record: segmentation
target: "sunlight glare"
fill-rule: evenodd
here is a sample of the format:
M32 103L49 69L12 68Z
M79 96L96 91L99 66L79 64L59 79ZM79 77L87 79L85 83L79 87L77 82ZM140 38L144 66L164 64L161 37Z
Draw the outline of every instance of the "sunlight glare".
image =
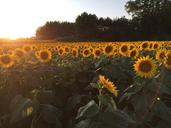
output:
M11 38L9 39L23 38L35 36L35 32L38 27L43 25L48 21L59 20L64 19L65 21L65 16L71 8L70 4L68 4L68 0L28 0L30 1L24 0L0 0L1 7L0 10L0 17L1 15L0 24L0 38Z

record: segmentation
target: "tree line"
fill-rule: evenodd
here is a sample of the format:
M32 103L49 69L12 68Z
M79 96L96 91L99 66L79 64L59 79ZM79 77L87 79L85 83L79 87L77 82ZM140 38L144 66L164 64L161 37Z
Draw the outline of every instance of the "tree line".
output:
M36 32L36 39L52 40L67 41L126 41L149 40L171 40L171 0L129 0L125 6L126 11L131 15L132 19L128 19L125 17L117 18L113 19L100 17L99 19L95 14L89 14L86 12L81 13L83 14L78 15L74 23L68 22L64 22L54 21L46 22L46 24L38 28Z

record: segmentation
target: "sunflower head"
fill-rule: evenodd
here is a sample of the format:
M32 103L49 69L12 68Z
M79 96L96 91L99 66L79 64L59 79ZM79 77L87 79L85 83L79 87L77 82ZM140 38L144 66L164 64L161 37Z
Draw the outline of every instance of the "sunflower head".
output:
M69 47L65 47L65 49L64 47L65 53L69 53L70 51Z
M125 54L126 56L129 49L128 45L126 44L122 44L119 49L120 54L125 56Z
M1 67L5 68L9 68L13 66L14 65L14 61L13 56L8 54L3 54L5 55L1 55L0 58L0 63Z
M153 46L154 51L155 50L159 48L159 43L154 43Z
M166 50L162 49L156 52L156 60L161 61L163 61L166 56Z
M78 49L74 48L73 50L72 48L72 56L74 57L78 57L79 53L78 54Z
M169 51L169 53L168 51L164 60L164 65L167 67L165 68L171 69L171 51Z
M4 54L3 53L3 49L0 48L0 55Z
M140 49L143 50L144 50L148 48L149 47L149 43L147 42L143 42L142 44L141 42Z
M129 51L129 57L133 58L131 59L136 59L139 55L139 51L136 49L132 49L134 50Z
M156 71L157 67L157 66L154 60L148 56L146 57L142 57L137 60L134 65L134 70L135 70L137 75L141 77L147 78L151 78L152 77L156 74L157 70Z
M135 45L134 44L130 44L129 46L129 50L133 50L135 47Z
M12 55L14 55L14 51L11 49L10 48L7 52L7 54L14 56Z
M101 52L100 48L96 48L93 50L93 54L95 58L100 58Z
M44 49L46 50L40 50L39 52L35 53L36 58L41 62L44 63L46 63L50 61L52 57L52 55L51 51Z
M24 57L25 53L23 49L18 48L14 50L14 54L17 59L20 59Z
M112 55L113 53L113 46L111 45L107 45L106 47L105 45L104 52L106 55Z
M61 48L58 49L58 54L61 56L65 54L65 49L61 47Z
M27 52L25 53L31 52L33 48L32 47L31 45L24 45L23 48L24 52Z
M89 48L85 48L87 49L84 49L82 53L83 57L89 57L91 54L91 50Z
M106 78L102 75L99 76L99 81L98 82L101 86L105 88L113 94L115 94L113 95L117 97L118 95L118 91L116 86L114 86L116 85L112 83L114 82L112 82L107 79L104 79Z

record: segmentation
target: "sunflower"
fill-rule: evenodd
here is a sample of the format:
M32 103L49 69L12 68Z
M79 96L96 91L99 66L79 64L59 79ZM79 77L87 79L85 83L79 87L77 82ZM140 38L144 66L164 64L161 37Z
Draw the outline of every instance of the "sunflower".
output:
M148 56L146 57L142 57L138 59L134 65L134 70L135 70L137 75L141 77L147 78L151 78L152 77L156 74L157 70L156 71L157 67L157 66L154 60Z
M61 56L65 54L65 49L61 47L61 48L58 49L58 54Z
M69 53L70 51L69 47L64 47L65 51L65 53Z
M33 112L34 110L32 106L25 108L22 112L22 116L25 117L26 117L30 116Z
M91 54L91 50L89 48L85 48L87 49L84 49L82 53L83 57L89 57Z
M71 53L72 53L73 58L74 57L78 57L79 54L78 49L74 48L73 48Z
M20 59L24 57L25 53L23 49L18 48L14 50L14 56L17 58L15 59Z
M145 50L149 47L149 43L148 42L144 42L140 44L140 48L141 50Z
M36 58L41 62L44 63L46 63L50 61L52 57L52 55L51 51L44 49L46 50L40 50L40 51L35 53Z
M112 55L113 53L113 49L114 49L112 45L106 45L104 48L104 54L108 55Z
M89 47L89 48L91 52L92 53L94 49L91 47Z
M136 59L139 55L139 51L138 50L134 48L134 50L133 48L130 52L129 50L129 57L133 58L131 59Z
M149 44L148 50L153 50L153 43L151 41Z
M135 45L134 44L130 44L129 46L129 50L133 50L135 47Z
M98 81L101 86L104 87L113 94L115 94L113 95L117 97L118 96L118 92L117 88L114 83L108 80L109 79L104 79L106 78L102 75L99 76L99 81Z
M158 44L160 43L153 43L153 48L154 50L158 49L160 45Z
M169 53L168 51L164 60L164 65L167 67L165 68L171 69L171 51L169 51Z
M156 52L156 60L160 61L164 60L164 59L166 56L166 50L164 49L162 49Z
M129 49L128 45L126 44L122 44L119 49L119 52L120 54L125 56L125 54L126 56Z
M13 56L14 55L14 51L11 49L10 49L5 53Z
M101 53L101 49L100 48L96 48L93 50L93 54L95 58L100 58Z
M55 47L55 51L58 51L58 47Z
M0 48L0 55L3 55L3 49Z
M31 52L33 48L32 47L31 45L24 45L23 48L24 52L27 52L25 53Z
M13 56L8 54L3 54L5 55L1 55L0 58L0 63L1 67L5 68L9 68L13 66L14 65L14 61Z

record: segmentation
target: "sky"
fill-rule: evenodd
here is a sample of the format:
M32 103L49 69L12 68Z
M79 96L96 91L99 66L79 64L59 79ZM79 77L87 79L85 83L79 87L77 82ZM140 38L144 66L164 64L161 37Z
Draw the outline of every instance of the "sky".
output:
M83 12L87 12L89 13L96 14L98 18L99 17L105 17L116 18L124 16L129 17L125 10L125 5L128 0L0 0L0 38L12 38L10 39L20 38L31 37L35 35L36 29L40 26L44 25L47 21L65 21L74 22L77 16Z

